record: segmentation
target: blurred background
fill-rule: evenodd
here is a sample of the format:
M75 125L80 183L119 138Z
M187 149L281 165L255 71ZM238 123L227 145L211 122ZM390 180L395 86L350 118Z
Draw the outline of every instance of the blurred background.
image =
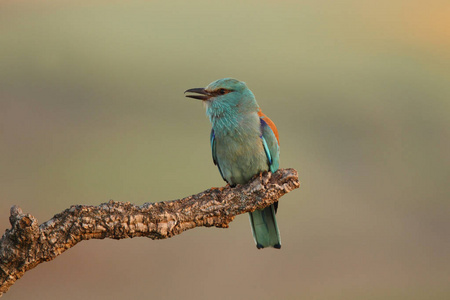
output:
M200 102L182 96L185 89L204 86L222 77L234 77L247 82L264 111L278 126L281 143L281 167L297 168L303 186L281 199L278 217L284 248L258 251L253 242L247 215L238 216L229 229L199 228L161 242L143 238L123 240L94 240L82 242L54 260L29 271L9 290L4 299L24 299L32 294L34 299L93 299L148 298L171 299L450 299L450 3L446 0L312 1L13 1L0 1L0 233L9 228L9 209L14 204L37 217L40 224L73 204L97 205L111 199L139 204L175 199L225 184L212 162L209 143L210 125Z

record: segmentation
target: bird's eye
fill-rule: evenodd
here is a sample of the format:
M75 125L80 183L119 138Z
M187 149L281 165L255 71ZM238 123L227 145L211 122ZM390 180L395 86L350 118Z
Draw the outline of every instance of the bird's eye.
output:
M218 90L218 93L221 95L223 95L227 93L227 90L222 88Z

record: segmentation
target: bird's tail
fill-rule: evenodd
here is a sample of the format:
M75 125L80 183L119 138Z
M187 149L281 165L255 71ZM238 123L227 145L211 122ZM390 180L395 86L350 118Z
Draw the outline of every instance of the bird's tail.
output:
M251 226L253 235L257 248L260 249L267 247L281 248L281 241L276 219L275 212L275 208L273 204L261 210L257 210L249 213L250 221Z

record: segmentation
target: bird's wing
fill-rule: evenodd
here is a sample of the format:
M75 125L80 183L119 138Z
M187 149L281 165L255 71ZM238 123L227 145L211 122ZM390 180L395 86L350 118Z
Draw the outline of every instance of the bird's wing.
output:
M279 147L279 137L277 129L273 121L269 118L259 109L258 114L261 120L262 118L272 130L276 138Z
M277 129L275 125L266 115L259 111L258 115L260 116L261 130L261 137L268 161L269 169L272 173L279 169L279 161L280 149L279 144L278 133ZM272 215L272 219L276 227L275 215L269 211L267 215ZM278 208L278 202L273 203L274 212L276 213ZM279 232L277 238L279 241ZM266 208L268 211L271 208Z
M225 181L227 180L223 177L223 176L222 172L220 168L220 166L217 161L216 150L216 145L214 129L211 129L210 138L211 148L212 152L212 156L214 164L217 165L217 166L222 177Z
M278 132L274 123L265 115L260 111L259 113L261 125L261 137L264 147L268 160L269 168L272 173L278 170L279 164L279 156L280 150L279 143Z

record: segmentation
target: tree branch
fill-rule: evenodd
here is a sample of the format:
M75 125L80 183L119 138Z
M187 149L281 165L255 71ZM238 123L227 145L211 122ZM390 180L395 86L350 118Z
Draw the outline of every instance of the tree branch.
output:
M48 221L40 225L35 217L29 214L24 214L20 208L15 205L11 209L10 222L13 228L7 229L0 241L0 296L5 292L27 271L35 267L42 262L49 261L83 240L108 238L121 239L143 236L153 239L165 239L181 233L186 230L201 226L226 228L236 215L242 214L266 207L278 201L281 196L299 187L297 172L293 169L281 169L274 173L264 172L245 185L239 185L234 188L229 187L209 189L196 195L177 200L154 203L146 203L141 206L137 206L129 203L111 201L96 206L74 205L58 214Z

